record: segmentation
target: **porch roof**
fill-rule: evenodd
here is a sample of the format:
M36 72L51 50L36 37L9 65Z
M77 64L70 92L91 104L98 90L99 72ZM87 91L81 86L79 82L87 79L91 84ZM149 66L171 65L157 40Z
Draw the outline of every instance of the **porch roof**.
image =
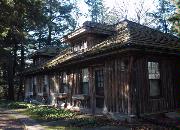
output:
M107 39L104 41L90 48L83 52L73 52L69 50L71 49L67 49L63 51L58 55L53 58L44 64L35 68L30 68L25 71L29 73L33 72L37 72L46 70L51 69L60 65L67 62L80 59L82 60L95 55L104 54L108 52L112 51L116 49L120 49L122 50L126 48L132 48L142 50L155 50L155 51L173 54L180 54L180 43L178 42L178 38L170 34L165 34L161 32L142 25L126 20L123 21L114 26L115 33Z

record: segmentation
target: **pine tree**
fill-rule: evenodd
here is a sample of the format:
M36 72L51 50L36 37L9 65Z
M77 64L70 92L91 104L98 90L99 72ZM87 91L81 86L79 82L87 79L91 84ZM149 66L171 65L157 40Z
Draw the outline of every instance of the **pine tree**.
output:
M172 29L173 32L177 33L178 36L180 36L180 1L176 1L174 0L174 2L176 6L176 12L171 16L169 20L171 20L169 21L173 24Z
M59 37L66 33L75 29L76 23L71 14L72 11L74 7L72 3L70 1L62 0L45 0L44 3L43 12L46 17L46 18L44 21L43 25L40 25L37 30L34 34L34 36L37 41L39 45L38 45L39 47L49 45L56 45L60 43L59 41Z
M169 17L173 14L175 10L175 6L168 0L158 0L157 11L153 12L148 14L150 17L154 19L156 26L155 25L156 29L160 30L165 33L169 33L170 31L171 25L169 21L168 22Z
M91 21L96 22L103 22L102 19L103 21L104 9L103 0L85 0L85 2L89 7L89 12L91 19Z
M35 30L36 26L40 23L43 15L41 11L41 7L42 5L41 0L32 0L34 1L26 0L1 0L0 5L0 13L1 11L0 18L0 43L1 47L10 49L9 50L11 55L8 59L9 60L9 64L7 64L7 71L8 91L8 98L14 101L15 76L16 78L17 71L21 72L24 70L25 64L25 49L27 34L30 30L31 31ZM19 92L22 92L23 88L22 89L23 76L20 76ZM18 55L18 51L20 52L20 56ZM17 66L19 65L20 67Z

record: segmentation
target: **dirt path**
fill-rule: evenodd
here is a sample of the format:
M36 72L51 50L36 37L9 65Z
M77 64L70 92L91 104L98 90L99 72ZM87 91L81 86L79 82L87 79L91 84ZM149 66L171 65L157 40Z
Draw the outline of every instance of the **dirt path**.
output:
M12 118L13 117L10 117L8 113L6 113L1 110L0 111L0 130L24 130L23 125L20 121L17 120Z

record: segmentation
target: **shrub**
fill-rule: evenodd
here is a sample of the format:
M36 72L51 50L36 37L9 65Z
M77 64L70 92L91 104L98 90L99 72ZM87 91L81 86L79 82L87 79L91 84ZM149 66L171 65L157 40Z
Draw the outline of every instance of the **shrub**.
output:
M97 126L97 122L95 118L78 118L80 119L73 120L70 122L71 126L81 127L85 127L86 126L87 127L92 126L90 127Z
M54 119L52 120L58 119L71 118L75 116L75 113L68 110L65 110L57 108L44 106L36 106L32 107L27 110L30 115L35 116L40 119L46 119L44 120Z
M6 106L10 109L24 109L28 108L33 107L33 104L31 104L23 102L12 102L10 103Z

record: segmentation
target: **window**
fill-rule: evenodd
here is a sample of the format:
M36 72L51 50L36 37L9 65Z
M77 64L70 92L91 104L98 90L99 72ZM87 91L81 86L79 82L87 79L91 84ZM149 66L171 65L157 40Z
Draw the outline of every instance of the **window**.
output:
M161 96L160 80L160 76L159 63L157 62L148 62L148 72L149 76L148 74L149 78L148 76L149 80L150 92L150 96L153 97L157 97Z
M96 84L97 88L103 88L104 86L104 80L103 73L103 69L98 69L100 70L96 70L95 74L96 80Z
M95 83L96 97L96 107L99 108L103 108L104 106L104 79L103 72L103 68L99 68L95 70Z
M27 79L29 87L29 92L32 92L33 90L32 78L28 78L30 79Z
M48 85L48 76L46 74L44 77L44 85Z
M88 94L89 88L89 78L88 73L89 75L87 67L86 69L82 69L82 93L84 94Z
M33 78L34 84L35 85L37 85L37 78L35 77Z
M37 85L37 86L38 90L37 88L38 93L42 93L42 80L41 76L38 76L35 81L36 81Z
M87 49L87 41L85 41L84 44L84 49Z
M51 86L52 84L51 88L52 87L51 91L54 93L56 93L57 83L57 79L56 75L53 75L51 80L52 82Z
M77 52L79 51L83 51L87 49L87 41L80 41L82 42L75 43L72 47L72 51Z
M64 93L68 93L68 80L67 73L64 72L63 75L63 83L62 87L64 88L62 88Z

